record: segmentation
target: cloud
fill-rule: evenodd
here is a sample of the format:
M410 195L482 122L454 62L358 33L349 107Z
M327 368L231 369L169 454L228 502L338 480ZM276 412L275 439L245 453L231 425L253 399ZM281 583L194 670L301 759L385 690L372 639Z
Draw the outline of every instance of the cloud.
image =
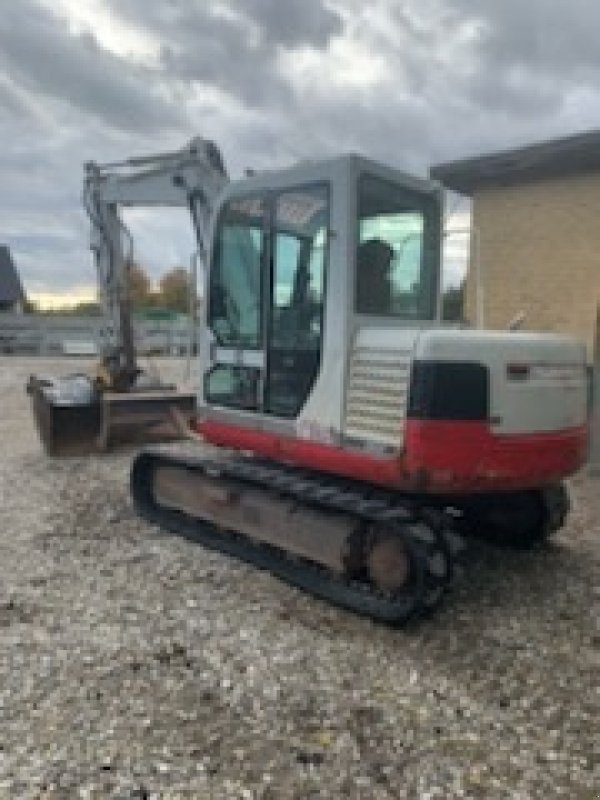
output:
M501 3L490 0L482 0L476 4L463 0L448 0L448 9L456 20L470 23L477 32L472 53L473 68L462 89L470 102L482 111L505 116L516 130L535 120L542 136L546 130L562 132L562 118L573 95L586 87L594 92L594 117L598 116L598 80L600 76L600 64L597 57L597 38L595 32L600 24L600 6L592 0L574 0L570 4L555 3L550 0L532 0L524 4L518 0L505 0Z
M221 88L250 107L257 108L288 101L286 82L278 69L278 60L281 50L292 50L299 47L325 49L331 38L344 30L341 17L317 0L304 0L300 3L283 3L278 0L232 0L228 3L208 3L203 0L170 0L149 4L141 0L110 0L114 13L125 17L129 24L135 24L161 40L160 62L164 72L174 80Z
M300 45L309 45L316 48L325 48L333 36L341 34L343 30L342 20L338 13L328 7L320 0L305 0L300 3L283 3L279 0L234 0L232 7L258 25L265 41L275 46L294 47Z
M160 76L154 72L110 53L100 47L91 33L73 34L65 22L30 0L20 0L19 3L6 4L0 17L0 68L11 81L29 92L77 109L90 114L112 126L130 131L180 126L185 118L179 106L161 95ZM61 114L57 108L54 113Z
M573 0L567 5L549 0L479 0L318 0L88 0L21 0L4 4L0 21L0 197L1 239L12 246L26 281L64 288L95 280L87 243L87 223L80 204L82 162L92 159L100 161L180 147L196 133L215 139L222 148L231 174L238 177L245 167L269 169L350 149L424 175L431 163L505 147L594 126L600 116L600 72L595 35L600 19L600 6L589 0ZM158 270L160 260L182 259L187 251L181 221L141 214L134 225L139 239L138 256ZM454 247L452 258L456 275L461 256ZM177 244L165 246L170 233Z
M563 82L567 83L575 79L586 80L600 71L597 59L597 31L600 24L600 8L594 0L574 0L568 5L547 0L531 0L525 4L517 0L505 0L501 3L491 0L481 0L476 4L463 0L449 0L449 5L460 19L469 18L480 23L482 54L492 62L507 68L518 66L544 80L551 76L557 77Z
M32 110L17 88L4 76L0 76L0 125L8 123L15 118L24 121L31 116Z
M219 2L206 2L202 0L157 0L151 4L141 0L108 0L113 11L141 28L186 40L190 35L199 35L203 43L215 32L227 35L228 31L236 31L239 38L247 36L267 47L291 47L306 45L322 48L326 47L332 36L343 33L343 22L340 13L321 0L304 0L300 3L287 3L280 0L223 0Z

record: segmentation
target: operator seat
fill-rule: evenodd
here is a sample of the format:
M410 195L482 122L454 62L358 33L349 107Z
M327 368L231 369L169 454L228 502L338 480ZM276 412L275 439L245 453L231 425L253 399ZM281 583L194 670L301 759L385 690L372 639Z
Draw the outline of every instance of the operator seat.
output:
M358 313L369 314L390 314L392 310L392 289L390 269L394 252L391 246L379 238L371 238L359 244L357 255L356 297L356 309Z

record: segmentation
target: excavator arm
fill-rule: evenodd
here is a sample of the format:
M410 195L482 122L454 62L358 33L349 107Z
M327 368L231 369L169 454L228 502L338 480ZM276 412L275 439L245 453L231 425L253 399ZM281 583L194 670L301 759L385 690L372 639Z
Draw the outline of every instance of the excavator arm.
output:
M105 382L112 388L125 391L132 387L138 371L134 344L128 274L133 260L133 240L119 213L122 207L147 206L188 207L197 239L199 259L205 263L208 234L217 200L228 180L222 156L217 146L211 141L197 137L180 150L104 164L87 162L84 169L83 203L91 224L90 246L94 257L104 322L101 346L101 369Z

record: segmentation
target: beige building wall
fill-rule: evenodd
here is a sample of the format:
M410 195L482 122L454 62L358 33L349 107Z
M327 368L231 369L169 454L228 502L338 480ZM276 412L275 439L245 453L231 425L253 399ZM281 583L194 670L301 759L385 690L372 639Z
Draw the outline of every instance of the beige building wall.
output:
M469 321L476 323L475 253L479 248L483 287L485 327L503 329L521 310L527 314L523 329L564 332L575 335L587 343L591 360L595 334L597 310L600 299L600 173L569 178L551 179L510 187L478 190L473 197L473 228L480 241L477 249L473 241L471 264L467 281L466 314Z

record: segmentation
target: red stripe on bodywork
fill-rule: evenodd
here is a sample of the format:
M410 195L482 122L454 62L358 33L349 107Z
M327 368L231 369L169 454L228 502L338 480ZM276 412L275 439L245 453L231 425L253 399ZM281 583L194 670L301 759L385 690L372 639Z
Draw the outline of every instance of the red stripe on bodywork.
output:
M284 462L331 473L350 478L385 485L397 485L399 461L397 458L381 458L303 439L298 439L214 421L204 420L197 425L198 432L208 441L214 444L255 453L280 462Z
M493 433L486 422L463 422L408 420L406 426L404 467L409 474L420 479L426 487L431 485L438 491L449 487L451 491L529 488L563 479L577 471L585 462L587 454L588 430L586 425L555 432L501 435Z
M210 443L257 454L275 460L376 484L431 493L471 492L528 488L559 480L577 471L585 461L587 450L587 427L583 426L558 432L510 435L494 435L485 422L427 421L409 419L406 423L404 452L396 457L379 457L308 440L294 438L215 421L205 420L197 424L197 431Z

